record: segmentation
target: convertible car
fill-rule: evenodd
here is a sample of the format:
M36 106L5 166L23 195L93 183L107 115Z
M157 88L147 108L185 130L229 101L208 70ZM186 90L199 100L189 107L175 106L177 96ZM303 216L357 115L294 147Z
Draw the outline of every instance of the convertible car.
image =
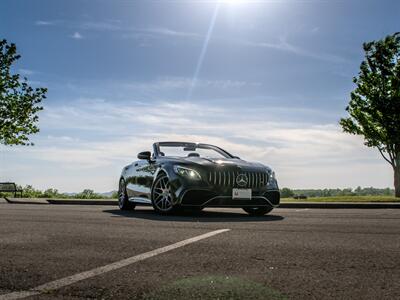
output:
M241 208L251 215L264 215L279 205L280 195L275 174L270 168L259 163L252 163L241 159L216 146L208 144L185 142L158 142L153 144L153 152L147 151L138 154L138 160L123 168L119 183L119 207L123 210L134 209L136 205L152 205L156 212L163 214L169 214L183 208L195 210L200 210L206 207L226 207Z

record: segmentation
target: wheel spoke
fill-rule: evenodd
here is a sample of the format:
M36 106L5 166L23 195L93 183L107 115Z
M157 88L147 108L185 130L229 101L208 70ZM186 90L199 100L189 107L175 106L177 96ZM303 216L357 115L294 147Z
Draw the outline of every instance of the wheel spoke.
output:
M162 209L165 210L165 197L163 197L162 202Z
M168 189L169 181L168 183L168 179L166 176L163 181L166 189L167 187Z
M164 199L162 198L158 199L156 199L155 202L156 206L159 207L159 203Z
M164 180L164 179L163 177L160 181L160 184L163 190L164 188L165 190L166 186Z
M154 189L154 193L157 195L162 195L162 191L160 194L160 192L156 192Z

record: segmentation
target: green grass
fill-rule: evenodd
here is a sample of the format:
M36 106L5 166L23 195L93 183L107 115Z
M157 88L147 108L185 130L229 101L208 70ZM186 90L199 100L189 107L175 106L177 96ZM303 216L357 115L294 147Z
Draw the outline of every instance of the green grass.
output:
M142 299L151 300L165 300L210 299L228 300L250 299L254 300L261 299L265 300L272 299L276 300L279 299L287 299L284 295L262 284L238 277L224 276L203 276L201 277L192 277L178 280L154 290L150 293L144 295Z
M302 199L284 198L281 199L281 202L400 202L400 198L397 198L393 196L336 196L334 197L310 197L306 199Z

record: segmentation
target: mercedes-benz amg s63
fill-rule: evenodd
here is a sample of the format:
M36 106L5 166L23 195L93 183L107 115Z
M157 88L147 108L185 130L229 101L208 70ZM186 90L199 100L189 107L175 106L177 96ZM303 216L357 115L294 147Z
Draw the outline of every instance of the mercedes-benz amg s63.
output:
M206 207L225 207L240 208L252 215L264 215L279 205L280 195L275 173L268 167L260 163L247 162L214 145L188 142L158 142L153 144L153 152L147 151L138 154L138 160L123 168L119 181L119 206L121 210L134 209L136 205L152 205L157 212L164 214L172 213L182 208L189 208L193 210L200 210Z

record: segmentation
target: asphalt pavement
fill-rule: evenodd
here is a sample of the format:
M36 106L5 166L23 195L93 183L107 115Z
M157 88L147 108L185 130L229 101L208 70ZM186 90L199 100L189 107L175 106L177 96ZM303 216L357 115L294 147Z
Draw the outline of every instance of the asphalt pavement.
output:
M180 297L234 299L244 298L261 299L400 299L400 209L274 209L270 215L252 218L239 209L209 209L197 214L162 216L155 214L151 208L142 207L132 212L121 212L117 207L94 205L51 205L13 204L0 202L0 299L124 299L172 299Z

